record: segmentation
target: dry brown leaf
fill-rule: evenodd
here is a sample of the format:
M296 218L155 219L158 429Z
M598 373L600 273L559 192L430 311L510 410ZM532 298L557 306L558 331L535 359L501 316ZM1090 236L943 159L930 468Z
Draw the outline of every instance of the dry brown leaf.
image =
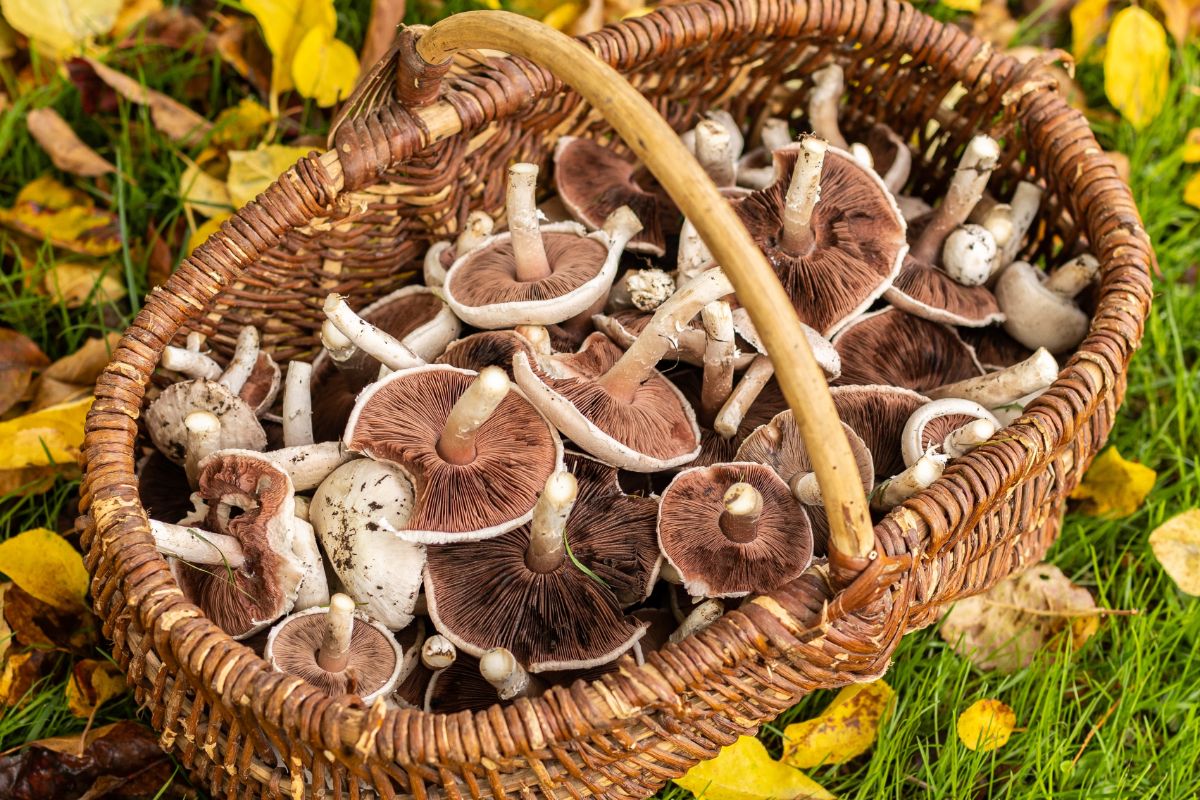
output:
M13 636L13 632L11 628L4 617L4 613L5 601L7 593L14 585L10 582L0 583L0 664L4 661L6 655L10 647Z
M991 43L1001 49L1007 48L1011 42L1020 24L1011 16L1006 0L983 0L977 13L972 20L972 33L976 36Z
M65 688L69 711L76 716L89 720L103 704L124 694L126 687L124 677L116 665L110 662L91 659L84 659L75 663L71 677Z
M131 102L148 106L155 126L172 140L188 144L195 143L204 137L212 127L211 123L192 110L164 94L144 86L135 80L91 58L82 59L100 80Z
M29 386L34 371L49 364L49 359L32 340L16 331L0 327L0 415L2 415L20 400Z
M20 706L27 702L34 684L44 676L48 668L52 655L50 651L32 649L19 652L10 652L0 672L0 708Z
M86 656L93 653L99 635L98 620L92 612L82 606L68 610L61 610L36 598L13 584L5 595L4 620L12 631L14 643L39 649L64 651L79 656Z
M31 135L49 156L56 167L66 172L85 177L94 177L116 171L115 167L78 138L72 128L57 112L50 108L41 108L29 111L26 117L26 124Z
M360 57L360 65L363 73L370 69L391 47L398 26L403 20L406 8L406 0L374 0L370 19Z
M85 398L92 394L93 388L89 386L63 382L52 378L40 376L35 383L32 392L32 398L27 409L27 413L33 413L57 405L74 402Z
M116 332L110 332L103 338L90 338L75 352L56 361L44 370L43 375L63 382L92 386L111 357L111 353L122 337Z
M1095 602L1087 589L1076 586L1054 565L1043 563L998 584L986 593L962 599L954 604L938 632L957 654L967 658L980 669L1010 673L1029 665L1041 649L1061 634L1070 635L1078 648L1098 629L1098 620Z
M1166 521L1151 533L1149 540L1154 555L1181 591L1189 595L1200 596L1200 509L1190 509Z

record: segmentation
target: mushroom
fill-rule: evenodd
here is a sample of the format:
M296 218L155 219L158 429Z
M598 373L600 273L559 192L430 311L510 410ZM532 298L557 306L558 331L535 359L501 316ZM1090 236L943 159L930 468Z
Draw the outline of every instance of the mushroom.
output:
M659 557L654 537L655 501L623 495L616 483L614 470L585 459L570 459L575 473L559 471L547 479L530 523L497 538L468 545L430 546L424 583L428 611L438 631L468 655L481 656L494 647L506 647L527 670L534 672L593 667L616 659L641 636L645 627L622 615L621 602L638 602L647 596L657 576Z
M763 189L775 182L780 177L776 174L773 156L774 151L791 144L792 140L788 124L786 120L770 116L764 121L760 131L760 146L744 155L738 162L737 177L738 185L754 190Z
M348 595L338 593L331 598L328 608L313 608L289 616L274 627L267 642L264 657L276 671L294 675L334 697L349 694L358 695L368 704L392 691L399 681L403 663L403 654L400 646L387 629L356 611L354 602Z
M1065 352L1077 346L1086 336L1090 322L1088 315L1075 304L1075 297L1096 279L1099 272L1099 263L1095 257L1085 253L1064 264L1048 276L1026 262L1013 262L995 284L996 296L1006 315L1004 330L1020 343L1031 348L1043 347L1054 353Z
M917 462L896 475L881 482L869 496L870 507L875 511L885 513L906 500L929 487L941 476L944 469L944 463L932 456L922 456Z
M589 234L575 222L539 225L535 201L537 165L521 163L510 166L507 205L508 231L492 236L472 251L458 258L447 274L443 289L448 303L460 319L479 328L494 329L520 324L546 325L561 323L584 313L608 296L621 255L630 238L641 229L641 224L630 208L623 206L612 212L601 231Z
M210 413L220 421L218 439L211 446L212 451L229 449L262 450L267 446L266 434L253 409L222 383L202 378L173 383L164 389L144 412L146 429L156 448L173 462L181 466L185 464L188 435L185 419L194 412L201 411Z
M989 409L994 409L1017 401L1029 394L1040 392L1051 385L1058 373L1058 365L1054 357L1044 348L1039 348L1027 359L1005 369L933 388L926 392L931 399L958 398L974 401Z
M683 470L673 480L661 497L658 522L659 545L666 558L681 575L685 589L694 597L739 597L754 592L768 592L794 578L807 568L813 555L812 533L806 509L794 499L787 484L770 467L745 461Z
M1037 218L1044 190L1035 184L1028 181L1021 181L1017 185L1009 205L1009 222L1010 232L1006 241L999 246L992 274L993 281L997 281L1014 261L1024 243L1025 237L1032 228Z
M644 331L624 353L601 333L591 335L577 354L561 354L532 360L524 353L515 353L513 363L516 382L556 428L587 452L614 466L637 472L656 472L689 462L699 453L700 433L693 410L676 387L655 369L669 347L673 332L693 318L706 304L732 293L732 285L719 269L712 269L692 280L661 305Z
M816 554L825 554L829 533L829 526L819 485L805 444L801 438L792 411L788 408L776 415L770 422L759 427L745 438L734 457L735 461L760 463L771 468L786 482L795 498L805 506L811 525ZM869 494L874 485L875 474L872 454L865 443L851 427L843 422L842 426L853 453L865 493Z
M888 287L899 270L907 249L904 220L880 178L844 151L832 148L814 137L804 137L800 142L774 151L779 175L788 176L736 203L737 212L779 276L802 321L828 337L866 309Z
M497 691L480 673L479 659L460 653L456 660L447 667L433 672L429 678L422 699L422 706L425 711L444 714L453 714L464 711L474 711L486 709L500 701Z
M942 253L942 263L946 273L958 283L964 286L981 286L987 283L991 273L992 265L998 248L993 234L984 226L971 223L967 223L957 227L947 236Z
M662 257L666 252L666 237L679 231L679 212L666 194L649 175L607 148L590 139L562 135L558 140L554 151L555 183L559 197L574 218L591 230L600 230L612 213L622 207L628 207L642 224L642 230L632 237L626 246L630 251Z
M739 153L734 153L735 141L729 129L717 121L706 119L698 124L693 130L694 154L699 164L719 188L732 187L735 183L737 171L737 159L740 154L741 138L739 130L736 144L739 148Z
M494 687L500 700L507 700L536 694L542 687L519 663L512 652L502 647L495 647L483 654L479 661L479 671L481 676Z
M936 322L973 327L989 325L1003 320L1003 315L990 291L977 283L963 285L939 266L947 238L963 223L982 196L990 174L998 166L1000 153L998 144L987 135L977 135L967 145L945 196L939 206L924 218L924 225L905 261L904 267L884 296L889 303L910 313ZM972 254L951 250L952 260L959 272ZM995 247L993 242L978 247Z
M396 465L413 477L416 506L403 529L384 522L382 527L406 540L427 544L482 539L501 534L528 522L543 482L562 465L562 446L558 435L533 405L512 387L502 368L488 366L478 373L443 365L429 365L395 372L365 389L357 399L343 438L346 448L374 459Z
M530 358L539 355L550 355L552 351L550 336L546 328L541 326L520 326L511 330L481 331L454 342L433 362L475 371L479 371L488 366L496 366L504 369L511 379L513 355L519 351L526 352Z
M844 73L840 65L833 63L812 73L813 87L809 94L807 107L809 123L814 133L834 147L845 150L850 146L841 133L838 121L838 109L844 90Z
M886 188L898 199L911 173L912 161L912 154L906 143L887 125L879 123L872 126L867 136L866 144L872 156L874 170L879 174Z
M740 126L730 113L722 109L715 109L704 112L704 121L716 123L727 132L730 138L730 149L735 161L740 157L744 149L744 138ZM696 133L698 125L680 135L681 142L690 153L697 156L697 138Z
M389 531L407 527L415 504L412 483L399 467L369 459L359 459L340 466L316 489L310 506L309 517L332 568L347 593L364 606L369 615L391 630L401 630L410 624L423 578L426 546L401 539Z
M619 346L627 349L644 331L654 315L631 308L606 314L598 314L593 319L596 328ZM662 358L668 361L678 361L695 366L702 366L707 339L700 317L695 317L684 324L679 324L670 338L669 347ZM752 349L736 347L734 357L735 370L745 369L757 356Z
M668 641L673 644L677 644L685 639L706 629L723 616L725 609L724 604L716 598L709 598L698 604L691 610L677 629L670 634Z
M834 337L833 344L840 356L843 369L835 384L885 384L906 388L925 393L936 387L984 374L972 350L951 327L909 314L896 308L885 308L860 317Z
M885 385L832 386L830 393L840 419L854 430L865 443L872 456L875 476L890 476L902 471L906 466L903 460L901 444L903 429L908 419L917 408L929 402L929 398L911 390Z
M630 269L621 278L615 282L608 298L608 307L614 310L633 308L643 312L652 312L676 291L676 282L669 272L656 268Z
M469 213L462 229L454 241L443 241L433 244L426 253L423 262L423 270L424 286L431 288L441 287L444 283L447 271L456 259L476 248L492 235L495 223L492 217L485 212L477 210Z

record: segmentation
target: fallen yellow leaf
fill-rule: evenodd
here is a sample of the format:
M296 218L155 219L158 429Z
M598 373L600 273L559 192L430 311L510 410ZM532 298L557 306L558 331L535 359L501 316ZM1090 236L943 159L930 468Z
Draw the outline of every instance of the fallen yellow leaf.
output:
M1163 13L1165 26L1180 47L1186 45L1188 41L1200 28L1200 0L1155 0Z
M58 247L85 255L96 256L112 254L120 250L119 224L115 215L97 209L92 199L82 192L68 188L50 177L44 176L29 183L19 191L12 208L0 210L0 223L39 241L48 241Z
M1008 742L1016 725L1015 713L1009 706L997 700L986 699L975 702L958 717L956 728L957 736L964 746L973 751L987 752L1003 746Z
M243 0L242 7L257 19L263 31L263 37L272 54L272 95L294 87L291 68L301 41L307 33L316 28L325 28L331 37L336 29L336 14L332 0Z
M308 31L298 45L291 65L292 77L296 89L302 96L314 99L319 107L328 107L347 97L354 88L359 72L358 58L352 49L345 43L333 37L332 29L317 27Z
M126 285L114 273L114 266L106 264L86 264L67 262L58 262L52 267L43 278L43 286L46 294L57 302L69 308L77 308L89 303L107 303L116 302L127 295Z
M89 581L80 553L58 534L47 529L38 528L26 531L0 543L0 571L27 594L58 609L74 611L83 608Z
M1125 460L1115 446L1108 448L1096 457L1080 483L1070 494L1071 499L1083 501L1079 510L1090 516L1101 516L1126 517L1138 510L1153 487L1156 479L1155 471L1139 463Z
M1105 32L1108 26L1109 18L1108 10L1109 0L1081 0L1071 8L1069 15L1072 29L1072 54L1076 60L1082 62L1091 52L1096 42Z
M162 0L124 0L123 6L112 30L114 37L121 37L128 33L143 20L150 15L163 10Z
M226 183L210 175L194 162L187 160L187 166L180 178L180 196L186 206L195 212L208 217L229 212L232 206L229 190Z
M188 248L189 255L192 252L220 228L221 224L233 215L225 212L208 220L197 228L189 237Z
M1168 86L1170 54L1164 29L1156 19L1142 8L1134 6L1123 9L1115 16L1109 33L1104 60L1105 93L1112 104L1136 129L1141 130L1158 115L1164 103Z
M1200 162L1200 128L1192 128L1187 132L1182 150L1182 158L1185 163L1196 163Z
M237 105L224 109L216 118L212 140L214 144L233 149L243 149L255 145L273 118L269 110L251 98L243 98Z
M58 169L83 177L94 177L116 171L115 167L78 138L74 131L58 113L49 107L29 111L26 117L26 124L31 135L48 155Z
M981 0L942 0L942 5L955 10L972 13L979 12L981 5Z
M65 692L69 709L75 716L87 719L91 718L104 703L123 694L127 688L124 677L118 668L110 662L91 659L84 659L74 665L70 679L66 685Z
M763 744L754 737L742 736L735 743L723 748L717 757L694 766L683 776L674 780L678 785L705 800L797 800L802 797L817 800L835 800L834 796L799 770L772 759Z
M1153 553L1164 569L1181 591L1189 595L1200 596L1200 509L1191 509L1173 517L1159 526L1150 534L1149 541Z
M114 27L122 6L122 0L72 0L68 2L47 2L43 0L0 0L0 7L5 18L12 27L35 42L49 49L52 54L61 54L76 50L90 39L106 34Z
M784 742L783 762L800 768L842 764L867 752L875 741L879 727L890 713L894 692L882 679L867 684L854 684L843 688L829 705L818 717L786 726L783 736Z
M47 668L51 653L41 649L34 649L21 652L10 652L0 672L0 706L21 706L31 698L30 692L35 683L43 677Z
M1200 208L1200 172L1191 177L1184 189L1183 198L1186 203L1196 208Z
M0 422L0 440L5 446L0 448L0 471L41 466L75 466L84 434L84 421L91 404L91 397L71 403L55 406Z
M313 148L279 145L270 145L252 151L231 151L229 155L230 163L227 184L231 200L235 208L239 208L252 200L261 193L287 169L309 153Z

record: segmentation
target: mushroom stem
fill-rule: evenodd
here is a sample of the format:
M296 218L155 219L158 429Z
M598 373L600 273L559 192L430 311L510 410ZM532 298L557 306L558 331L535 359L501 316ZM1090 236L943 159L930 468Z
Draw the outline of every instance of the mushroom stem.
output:
M363 319L354 312L340 295L331 294L326 297L323 309L328 319L353 345L392 370L400 370L421 366L426 363L401 341Z
M515 332L523 337L530 342L535 352L539 355L547 356L552 354L552 346L550 337L548 331L544 326L536 325L519 325L514 328Z
M996 425L988 419L977 419L958 428L946 435L942 444L942 452L948 458L955 458L972 450L990 438L996 432Z
M314 440L312 424L311 380L312 366L308 362L292 361L288 365L282 405L283 442L288 447L313 444Z
M245 563L245 556L239 540L235 537L187 526L151 520L150 527L157 549L164 554L192 564L225 567L239 570Z
M496 689L500 700L507 700L535 693L539 685L519 663L510 651L501 646L487 651L480 659L479 667L481 675Z
M219 449L221 436L221 420L209 411L195 411L185 416L184 425L186 433L185 458L184 468L190 485L195 487L198 480L200 461Z
M1074 298L1096 279L1099 271L1099 261L1089 253L1084 253L1062 265L1048 276L1044 284L1047 289L1065 298Z
M220 377L222 370L219 364L209 356L197 351L172 346L168 346L164 349L161 359L161 366L165 369L180 373L191 379L204 379L213 381Z
M691 280L713 261L712 254L691 222L685 219L680 232L677 254L676 270L677 282L685 282Z
M675 644L692 635L700 632L718 620L724 614L724 605L719 599L710 598L694 607L676 630L669 637L669 642Z
M346 594L336 593L331 597L326 617L326 629L316 657L317 665L326 672L341 672L345 670L349 662L351 639L353 633L355 601Z
M801 140L801 146L788 188L783 211L781 248L791 255L803 255L810 250L814 242L814 236L811 226L811 216L820 197L820 179L824 160L828 145L815 137L806 137Z
M510 167L508 173L509 178L506 203L506 212L514 255L517 279L526 282L541 280L552 274L541 235L536 200L537 165L529 163L517 163Z
M681 288L657 309L643 331L619 359L597 382L611 394L626 401L632 401L635 391L646 378L650 376L677 336L680 328L688 324L705 305L733 293L733 288L728 279L718 267L699 274Z
M354 458L354 454L347 450L339 440L286 447L263 453L262 456L268 458L281 469L288 473L295 491L304 491L315 488L336 469Z
M747 543L753 541L757 534L757 523L763 509L763 498L755 487L748 483L740 482L734 484L727 489L723 497L725 509L720 515L719 525L726 538L735 543Z
M992 274L993 281L1015 260L1027 234L1035 222L1040 206L1043 193L1042 189L1034 183L1023 181L1017 185L1010 203L1010 233L1008 238L999 248Z
M350 366L350 360L357 355L364 359L368 358L355 345L350 339L345 336L329 318L322 323L320 338L323 346L338 367L343 368ZM358 367L358 363L352 366Z
M664 581L676 585L683 585L683 577L676 567L667 560L663 559L660 569L659 578Z
M727 439L735 436L746 414L763 389L774 375L774 366L769 357L760 354L751 362L715 418L712 429Z
M848 150L855 160L865 168L870 169L874 169L874 161L870 150L865 144L859 143L853 143L849 146Z
M840 130L838 119L839 103L844 91L844 72L838 64L832 64L813 73L814 85L809 97L808 106L809 122L815 134L830 144L841 149L846 149L848 145Z
M420 656L425 667L432 670L439 670L447 668L455 662L457 657L457 648L449 639L439 634L427 637L422 646Z
M187 334L186 339L186 349L193 352L200 352L206 340L205 335L197 331L192 331Z
M919 407L910 415L904 426L900 439L902 457L905 464L910 466L927 454L927 449L941 447L946 459L960 455L970 448L965 446L970 442L983 442L995 432L998 422L988 409L972 400L955 397L934 400ZM936 419L950 416L967 416L975 418L974 422L953 431L940 442L931 442L926 446L925 429ZM975 421L986 423L987 429L973 427Z
M900 503L932 485L941 475L944 470L944 462L935 458L923 456L911 466L892 478L884 481L872 492L870 499L873 510L887 512Z
M252 372L257 361L260 347L258 329L252 326L244 326L239 333L234 353L223 374L219 377L218 381L236 395L240 392Z
M768 154L791 143L791 134L787 121L781 118L769 117L764 122L760 134L760 139L762 146Z
M806 505L823 505L823 497L816 474L812 472L800 472L793 476L789 483L793 496L799 502Z
M447 462L461 466L472 462L476 456L475 438L480 427L490 418L507 395L512 385L502 367L489 366L484 368L458 399L446 419L443 430L436 447L439 455Z
M707 338L703 360L703 373L700 403L701 422L706 427L711 427L713 421L732 391L734 374L734 355L735 347L733 318L729 303L724 301L715 301L703 307L701 314Z
M552 474L547 480L544 488L534 508L525 560L530 570L539 573L553 572L562 564L566 554L565 541L566 525L577 496L577 482L573 474L564 471Z
M982 134L974 137L967 145L945 196L912 248L912 256L919 261L933 263L938 257L948 234L964 222L983 195L989 177L998 164L1000 152L997 143L990 137Z
M700 165L718 187L728 187L734 185L736 174L736 166L734 158L732 138L729 131L720 123L712 120L704 120L695 127L695 156Z
M1013 210L1010 204L998 202L985 196L976 206L968 218L969 222L981 225L992 234L998 248L1004 247L1011 239L1013 232Z
M1039 348L1032 356L1006 369L936 388L925 393L932 399L949 398L960 398L974 401L987 408L1002 406L1030 393L1039 391L1049 386L1058 375L1058 364L1052 355L1044 348Z
M485 239L491 235L494 229L494 219L485 212L476 210L468 215L463 228L455 240L455 258L460 257L479 246Z
M881 177L886 188L894 195L899 194L906 184L911 173L912 163L912 155L911 151L905 142L889 128L886 128L886 136L896 151L893 160L887 171Z
M646 312L652 312L672 295L676 289L675 279L669 273L657 268L629 269L613 286L608 298L608 305L615 310L634 308Z

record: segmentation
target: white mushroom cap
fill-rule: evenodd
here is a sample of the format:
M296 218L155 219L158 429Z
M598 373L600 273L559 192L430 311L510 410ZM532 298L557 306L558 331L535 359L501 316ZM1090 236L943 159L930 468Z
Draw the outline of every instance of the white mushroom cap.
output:
M997 251L997 244L991 232L981 225L968 223L959 226L949 234L943 246L942 259L945 271L957 282L966 286L979 286L985 284L990 276L993 262Z
M1060 353L1077 346L1086 335L1090 322L1089 317L1074 303L1074 296L1054 291L1041 272L1026 262L1011 263L998 280L993 290L1001 308L1006 314L1004 329L1017 341L1030 348L1044 347L1051 352Z
M253 409L233 392L218 382L201 379L173 383L165 389L146 411L144 417L147 430L156 448L174 463L184 466L187 446L187 431L184 421L194 411L208 411L221 421L219 439L213 450L239 449L262 451L267 445L266 435Z

